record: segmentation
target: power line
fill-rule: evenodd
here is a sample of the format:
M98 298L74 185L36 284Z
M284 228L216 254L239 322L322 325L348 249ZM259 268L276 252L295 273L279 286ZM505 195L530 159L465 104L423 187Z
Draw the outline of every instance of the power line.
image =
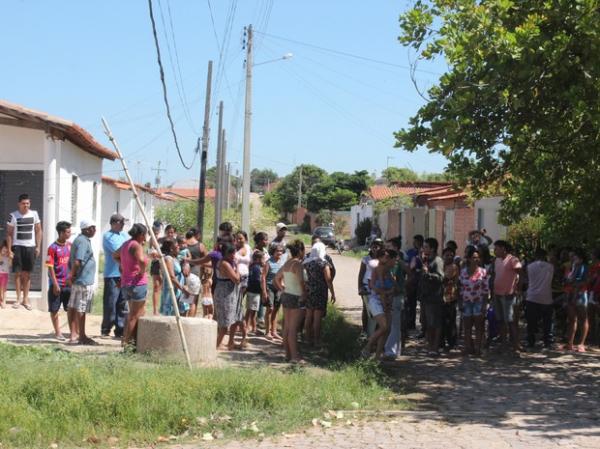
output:
M165 104L167 116L169 121L172 134L179 158L184 168L189 169L193 166L193 162L188 166L183 159L179 145L176 132L169 105L166 86L163 66L161 58L159 42L156 30L156 25L153 12L152 0L148 0L150 20L151 20L153 34L157 55L157 60L159 67L159 71L163 94L163 99Z
M296 40L274 35L266 33L256 30L255 32L264 36L289 42L309 47L339 55L370 62L411 71L413 68L409 66L402 65L389 62L347 52L328 48ZM416 71L433 75L440 76L441 74L439 73L422 69L416 69Z

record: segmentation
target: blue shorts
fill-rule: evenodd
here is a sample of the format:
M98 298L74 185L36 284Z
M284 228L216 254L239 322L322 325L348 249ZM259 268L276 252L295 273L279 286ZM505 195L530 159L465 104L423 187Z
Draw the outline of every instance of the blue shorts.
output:
M147 294L147 285L141 285L137 286L128 286L122 287L121 291L122 296L125 301L135 301L133 302L141 301L145 301Z
M484 305L483 301L477 301L473 302L469 301L470 302L463 302L462 311L463 317L466 318L468 317L483 316Z
M51 313L56 313L60 310L61 304L65 312L67 311L69 299L70 299L71 289L68 287L62 287L58 295L55 295L51 284L48 289L48 311Z

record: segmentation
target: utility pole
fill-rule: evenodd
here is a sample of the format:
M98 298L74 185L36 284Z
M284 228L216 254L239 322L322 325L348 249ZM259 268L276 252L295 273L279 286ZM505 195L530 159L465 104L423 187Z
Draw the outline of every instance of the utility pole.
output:
M235 188L234 207L237 209L239 202L239 186L240 188L239 181L240 181L239 176L239 171L240 170L236 169L235 176Z
M223 101L220 100L219 107L218 133L216 174L215 185L215 211L214 218L215 218L213 235L215 243L218 235L218 227L220 224L222 219L220 206L221 202L221 178L220 176L221 172L220 167L223 162L222 155L222 138L223 134L222 130L223 122Z
M231 181L231 163L229 162L227 163L226 172L226 187L225 192L226 190L226 210L229 210L230 206L230 201Z
M221 144L221 155L220 178L220 188L221 192L220 203L220 210L221 220L224 221L224 215L223 211L226 209L227 197L227 175L226 171L227 167L227 148L226 131L224 128L222 131Z
M210 122L210 104L212 80L212 67L213 61L209 59L208 66L205 105L203 131L200 170L198 206L197 215L197 227L203 239L204 237L204 231L203 233L204 223L205 198L206 188L206 176L207 160L209 141L210 130L209 126Z
M247 51L246 62L246 78L245 109L244 136L243 166L242 199L241 226L242 230L250 233L250 167L251 159L250 155L251 147L251 134L252 80L253 54L253 33L252 24L247 27L247 38L246 47Z
M151 168L152 171L156 171L155 184L155 188L158 189L160 185L161 180L160 176L160 172L165 171L167 170L165 169L161 169L161 161L159 160L157 164L158 165L157 168Z
M298 196L298 200L297 209L300 209L301 207L302 186L303 182L303 167L301 164L300 169L299 177Z

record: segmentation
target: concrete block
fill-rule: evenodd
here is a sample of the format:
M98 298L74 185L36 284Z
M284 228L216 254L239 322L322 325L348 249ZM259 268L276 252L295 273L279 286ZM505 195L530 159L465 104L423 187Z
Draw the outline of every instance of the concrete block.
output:
M137 348L138 353L150 353L162 359L185 361L185 356L183 351L175 316L149 316L140 318L138 323ZM216 361L217 357L216 343L217 335L217 325L215 321L202 318L181 317L182 323L192 363L203 363Z

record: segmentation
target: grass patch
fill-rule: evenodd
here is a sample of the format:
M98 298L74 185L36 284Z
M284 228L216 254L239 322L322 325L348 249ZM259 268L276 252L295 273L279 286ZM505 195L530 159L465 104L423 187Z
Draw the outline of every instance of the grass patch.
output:
M265 434L287 431L305 425L328 409L349 409L355 401L363 408L398 407L387 401L391 391L379 382L381 376L371 364L348 365L332 371L310 368L294 369L284 372L270 368L223 368L197 369L191 372L181 365L153 365L119 354L108 356L84 356L56 350L0 344L0 373L3 384L0 394L0 441L3 448L22 447L47 447L53 442L62 447L71 447L95 444L106 445L109 437L117 437L121 446L156 442L160 436L187 435L189 439L213 431L238 438L255 435L252 431L243 429L253 422ZM337 315L333 314L328 328L336 327Z
M296 240L296 239L300 240L304 243L305 247L308 247L312 245L312 235L307 233L293 232L294 233L289 233L287 236L287 240L290 241Z

